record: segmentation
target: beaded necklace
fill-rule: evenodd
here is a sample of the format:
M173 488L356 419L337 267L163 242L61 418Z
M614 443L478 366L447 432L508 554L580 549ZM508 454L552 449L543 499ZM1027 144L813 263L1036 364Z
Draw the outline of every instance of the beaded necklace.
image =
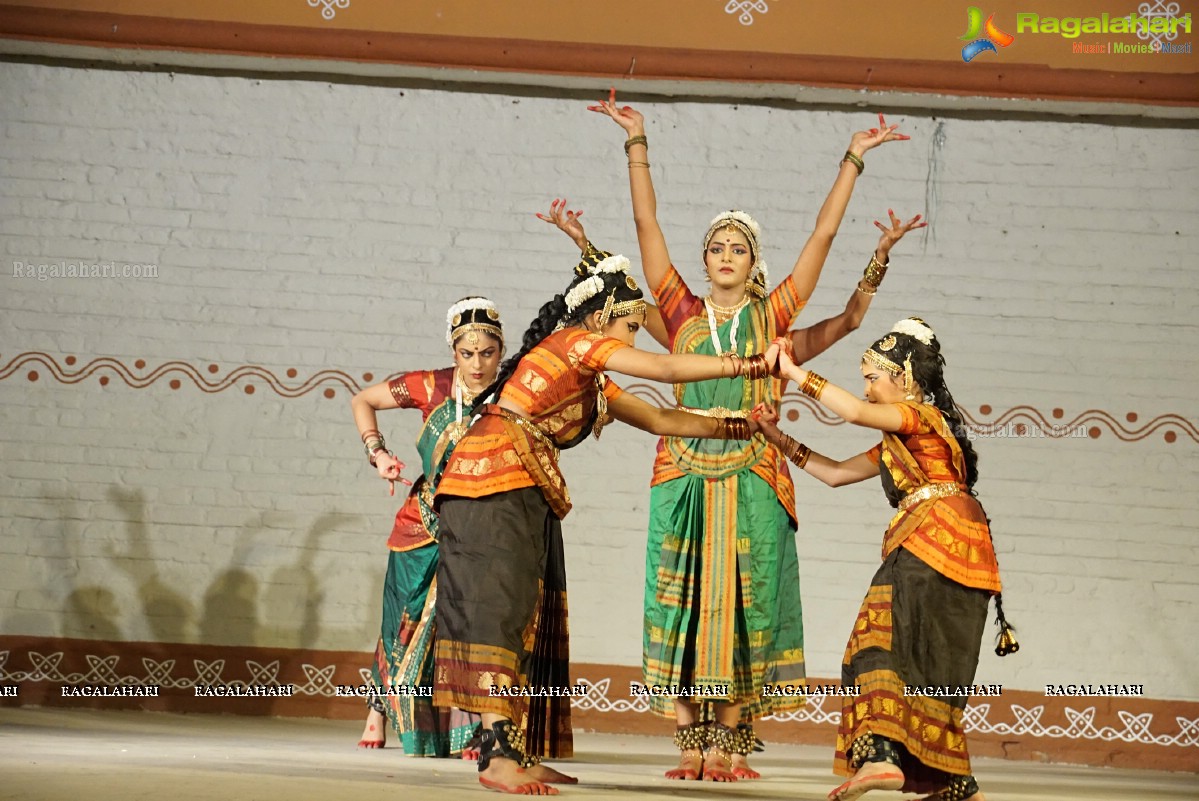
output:
M704 304L706 309L711 341L714 347L716 355L724 355L717 330L716 314L717 310L727 319L732 316L733 322L730 333L730 348L729 353L737 353L737 335L739 328L740 312L748 303L750 299L747 293L738 303L730 307L724 307L714 304L709 297L705 297Z
M475 395L466 386L460 370L455 368L454 374L456 409L456 425L459 430L459 436L461 433L460 429L462 427L464 403L473 403Z

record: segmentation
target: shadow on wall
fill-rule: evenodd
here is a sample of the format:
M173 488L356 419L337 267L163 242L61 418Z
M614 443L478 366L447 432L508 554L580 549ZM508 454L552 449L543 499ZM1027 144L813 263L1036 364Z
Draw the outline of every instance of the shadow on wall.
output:
M37 527L37 542L29 547L28 554L37 557L31 566L32 578L41 580L36 588L21 590L18 595L16 613L7 617L2 628L4 632L40 633L59 631L59 636L101 640L121 639L122 633L118 622L121 616L116 596L105 586L78 586L81 563L89 557L82 544L89 518L79 511L79 504L74 498L61 495L42 495L41 500L47 508L58 512L54 517L41 520ZM62 613L54 613L60 602Z
M107 549L107 555L115 568L126 575L136 588L143 616L150 631L152 642L189 642L190 621L193 617L193 606L185 597L170 586L160 577L158 565L151 546L144 493L139 489L129 489L113 486L107 491L108 499L120 509L125 520L128 534L126 552L118 553L116 547Z
M29 548L36 585L20 590L16 609L5 615L3 632L57 633L62 637L114 642L145 639L156 642L308 649L319 646L326 583L335 577L317 571L324 536L360 519L356 514L326 513L313 520L302 540L292 536L289 521L249 519L235 531L236 543L223 569L211 577L201 603L191 600L199 576L155 553L155 542L145 490L114 485L105 489L105 499L119 510L120 529L87 513L88 504L71 497L45 495L42 500L55 513L40 522L36 545ZM291 564L278 565L267 578L261 568L282 562L274 545L268 559L255 558L255 547L263 547L262 534L269 533L273 542L282 539L294 557ZM376 631L377 619L360 621L367 632ZM137 608L130 608L130 594L136 597ZM139 610L146 629L137 618Z
M341 526L358 518L355 514L326 513L314 520L302 542L296 545L294 564L277 569L272 575L264 599L264 618L270 622L269 631L265 632L271 646L302 649L314 648L320 637L320 613L324 595L321 581L314 567L315 560L320 551L321 540Z

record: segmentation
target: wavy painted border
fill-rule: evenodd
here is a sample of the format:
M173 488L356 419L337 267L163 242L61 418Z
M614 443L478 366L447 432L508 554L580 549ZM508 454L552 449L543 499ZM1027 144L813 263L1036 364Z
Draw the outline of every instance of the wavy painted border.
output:
M363 373L360 380L342 370L321 370L302 380L295 368L286 369L282 379L269 368L258 365L241 365L222 373L221 365L209 362L201 368L184 361L168 361L151 368L143 358L134 361L132 367L115 357L96 357L80 367L76 356L66 355L61 365L56 357L44 352L32 351L15 355L0 370L0 380L12 379L22 372L32 384L47 378L62 384L78 384L93 376L105 387L115 378L132 388L143 389L163 380L176 391L186 382L209 395L240 387L245 394L253 394L259 385L283 398L297 398L322 388L324 398L336 398L339 389L352 395L376 380L374 373ZM1085 410L1066 421L1063 408L1054 408L1047 414L1031 405L1019 405L997 414L990 405L983 405L975 413L962 408L963 417L971 436L981 438L1027 437L1057 439L1099 438L1107 431L1123 442L1142 441L1159 432L1166 443L1174 443L1181 436L1199 444L1199 425L1177 413L1161 414L1141 424L1138 413L1129 412L1120 417L1100 409ZM785 419L795 421L804 415L825 425L836 426L845 422L792 388L782 399L781 412ZM661 387L637 382L624 389L647 401L662 406L675 405ZM387 380L398 373L378 380Z

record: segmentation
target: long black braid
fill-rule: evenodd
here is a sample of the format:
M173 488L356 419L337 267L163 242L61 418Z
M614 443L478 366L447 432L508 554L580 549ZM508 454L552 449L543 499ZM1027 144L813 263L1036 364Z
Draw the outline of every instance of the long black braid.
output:
M604 287L572 311L568 311L566 297L577 285L594 277L590 270L612 254L589 247L574 270L574 276L564 292L556 295L541 307L537 316L530 324L523 336L521 349L503 362L493 383L477 395L472 414L477 413L482 404L495 402L522 359L547 337L560 328L578 325L593 312L603 309L608 301L619 303L643 298L643 293L625 271L598 273ZM569 448L584 440L593 426L589 424L584 426L578 438L562 447Z
M944 375L945 361L938 338L933 335L929 345L908 334L893 331L875 342L871 348L902 368L905 359L910 359L913 380L923 392L925 401L936 407L944 417L963 454L966 471L964 480L971 495L976 496L974 485L978 476L977 471L978 457L959 409L945 382ZM995 593L997 636L995 652L1000 656L1019 651L1019 645L1014 635L1015 628L1006 621L1001 593ZM909 319L927 327L925 322L917 317ZM991 520L987 517L988 531Z
M541 307L537 316L530 324L523 336L521 349L503 362L494 382L477 395L472 414L477 412L484 403L494 402L493 397L497 399L504 386L514 373L519 362L537 345L555 330L567 311L565 292L555 296ZM575 282L567 289L573 288Z
M926 401L936 407L945 418L949 428L961 448L965 462L966 474L963 478L972 495L977 478L978 455L974 448L960 411L944 379L945 360L942 354L939 340L934 337L928 345L909 335L892 332L896 345L887 356L901 366L905 355L911 360L913 379L923 391Z

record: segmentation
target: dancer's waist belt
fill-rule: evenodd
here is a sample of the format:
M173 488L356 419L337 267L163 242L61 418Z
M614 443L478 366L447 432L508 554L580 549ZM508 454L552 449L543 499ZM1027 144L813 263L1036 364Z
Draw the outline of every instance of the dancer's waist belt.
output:
M936 498L943 498L963 494L962 486L952 482L939 482L924 485L909 493L902 498L899 503L899 510L904 511L921 502Z
M733 410L723 407L714 407L710 409L705 409L689 407L678 405L678 410L683 411L702 416L716 418L729 417L747 419L750 413L746 410Z
M495 404L487 404L481 410L481 414L493 414L511 422L530 433L538 441L550 449L556 459L559 455L559 448L552 438L533 422L517 413Z

